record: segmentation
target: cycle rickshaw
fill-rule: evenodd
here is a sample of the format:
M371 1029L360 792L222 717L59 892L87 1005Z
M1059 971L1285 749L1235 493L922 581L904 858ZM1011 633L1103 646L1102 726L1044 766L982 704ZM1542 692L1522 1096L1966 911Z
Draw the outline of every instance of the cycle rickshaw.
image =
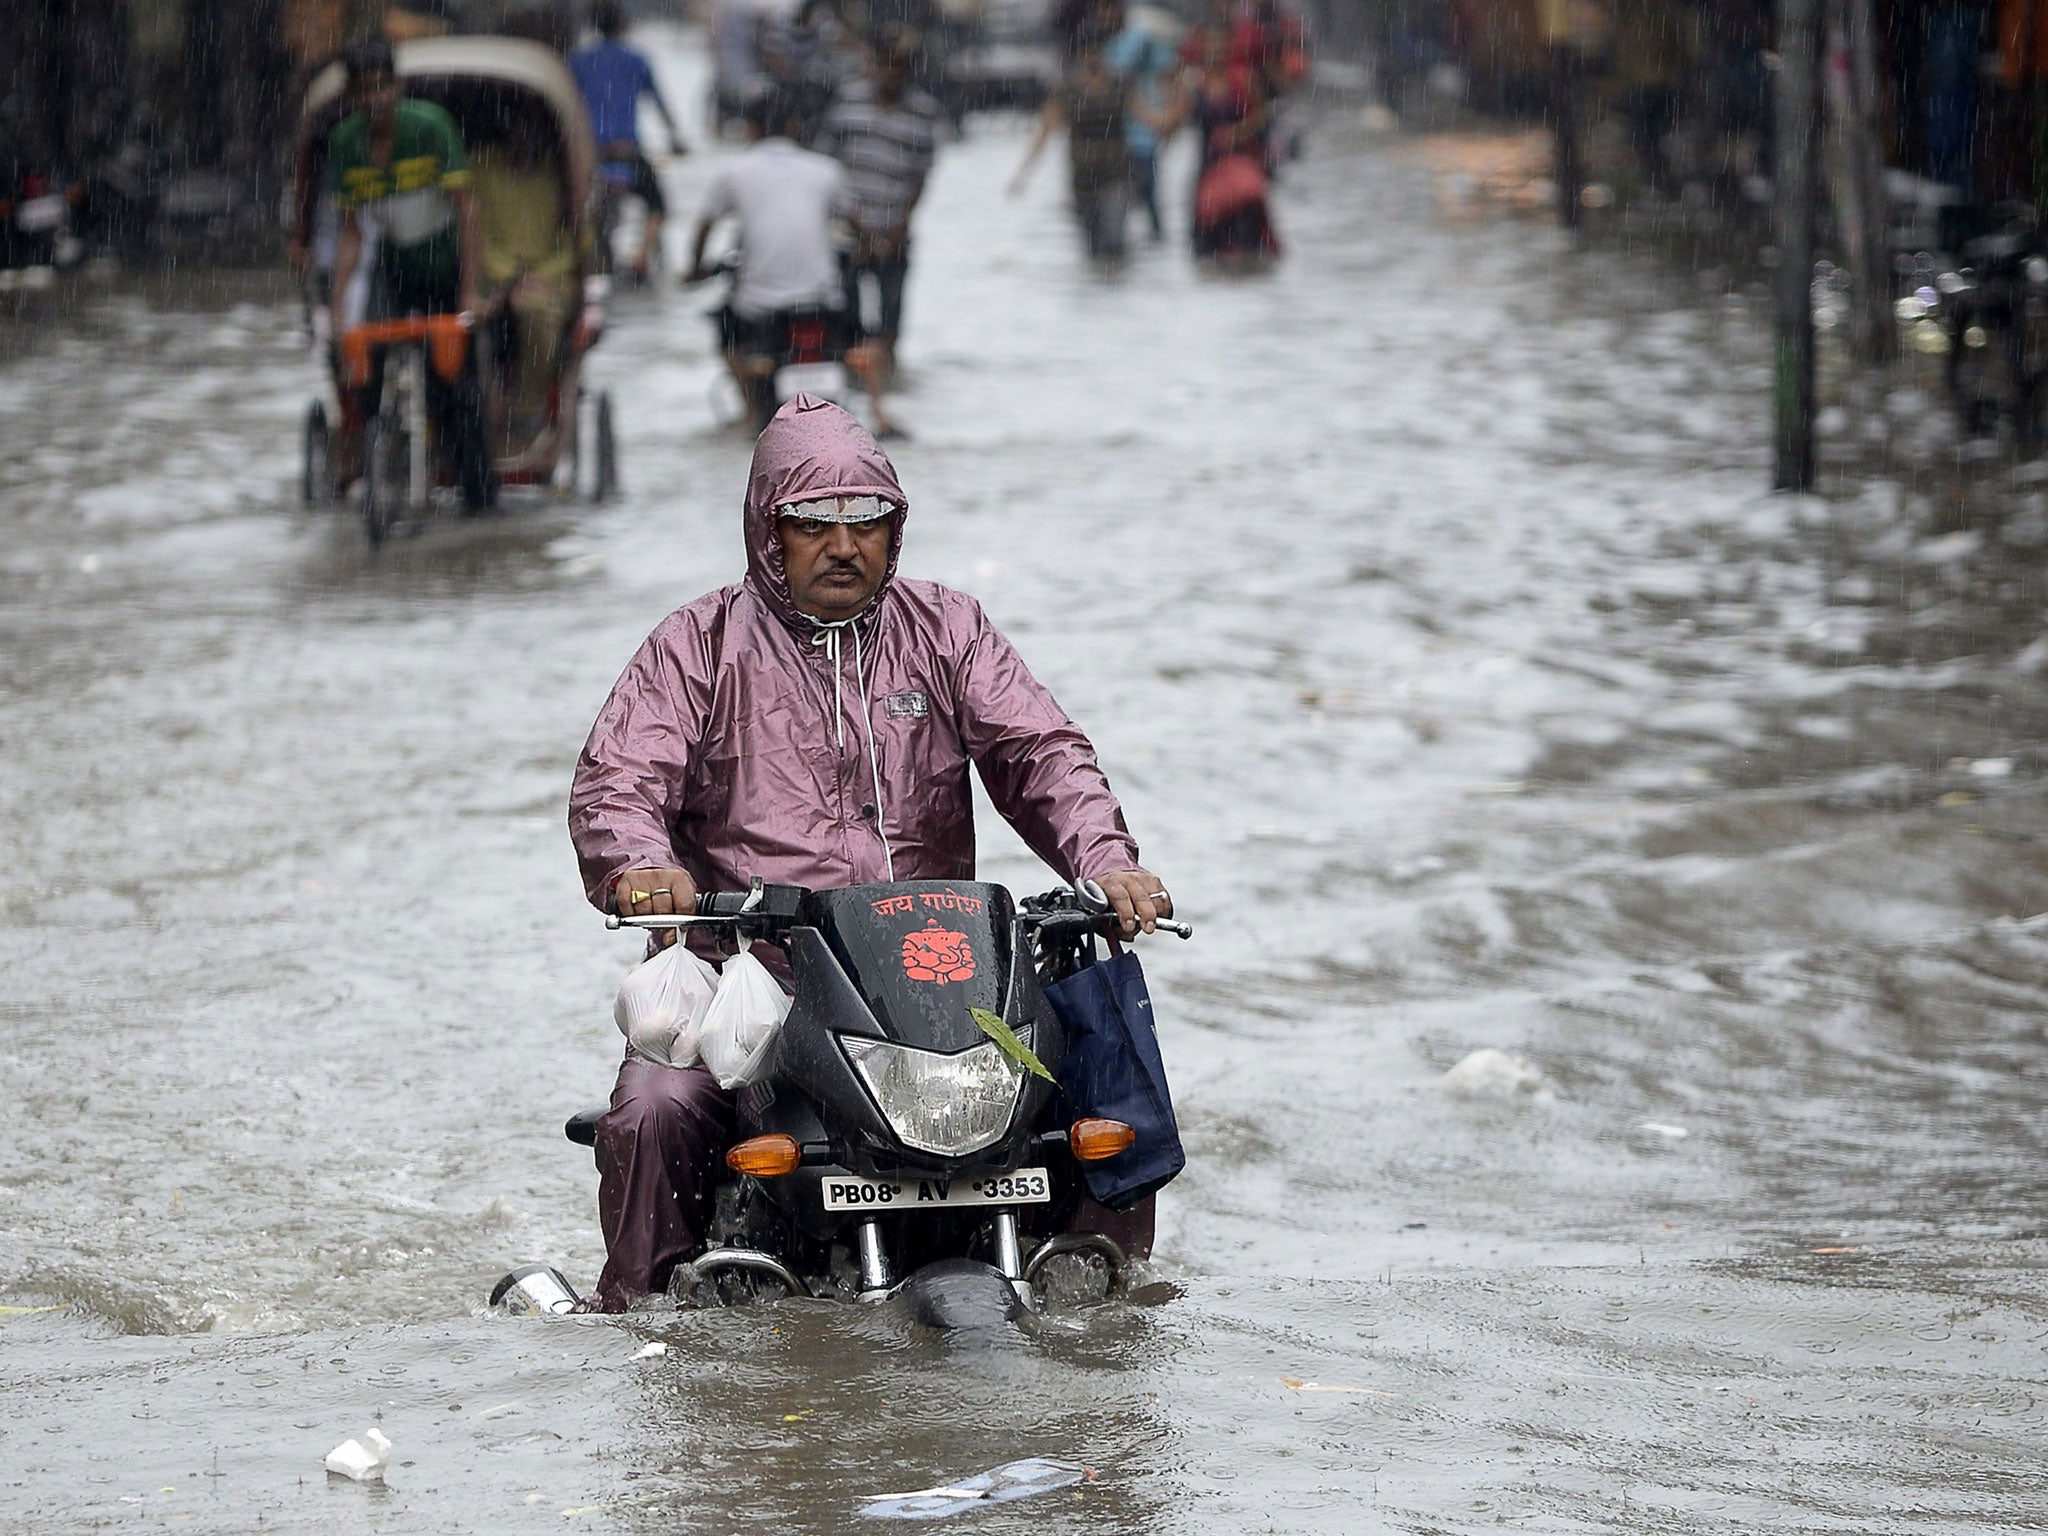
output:
M617 446L609 394L583 385L583 360L602 335L609 284L598 263L591 221L595 153L583 99L563 60L545 46L509 37L461 36L408 41L395 50L403 92L448 110L464 137L484 238L488 298L471 334L455 316L407 316L363 322L361 291L323 296L332 314L329 390L309 406L304 427L303 492L308 504L336 501L360 481L363 516L372 542L380 542L396 521L424 514L432 486L452 484L452 469L427 412L428 370L452 385L475 347L484 423L499 486L552 487L605 502L618 490ZM342 67L335 63L313 77L301 106L296 160L302 227L307 227L324 186L326 138L347 111ZM508 230L522 253L545 247L545 261L511 268L494 252L493 229ZM374 400L365 386L382 378Z

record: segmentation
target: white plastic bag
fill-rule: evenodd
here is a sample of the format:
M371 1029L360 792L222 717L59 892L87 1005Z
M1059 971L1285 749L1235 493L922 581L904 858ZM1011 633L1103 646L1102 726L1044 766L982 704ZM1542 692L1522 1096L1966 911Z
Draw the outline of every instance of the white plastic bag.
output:
M700 1041L702 1058L723 1089L732 1090L748 1086L762 1077L771 1048L794 1002L743 942L741 952L725 962L719 977L716 993L703 1020Z
M625 979L615 999L614 1018L635 1053L658 1063L683 1069L699 1061L699 1037L718 986L718 974L702 959L678 942L638 965Z

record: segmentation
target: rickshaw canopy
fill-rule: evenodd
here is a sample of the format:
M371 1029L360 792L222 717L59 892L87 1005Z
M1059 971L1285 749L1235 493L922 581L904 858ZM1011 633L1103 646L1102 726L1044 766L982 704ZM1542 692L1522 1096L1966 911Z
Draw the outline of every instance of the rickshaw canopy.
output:
M494 89L542 107L552 118L561 152L564 204L578 219L588 204L596 155L584 99L564 60L545 45L521 39L490 36L446 36L403 41L395 49L398 71L405 92L449 109L467 139L473 139L483 125L474 120ZM345 112L345 70L338 60L317 72L307 86L297 129L302 142L331 130Z

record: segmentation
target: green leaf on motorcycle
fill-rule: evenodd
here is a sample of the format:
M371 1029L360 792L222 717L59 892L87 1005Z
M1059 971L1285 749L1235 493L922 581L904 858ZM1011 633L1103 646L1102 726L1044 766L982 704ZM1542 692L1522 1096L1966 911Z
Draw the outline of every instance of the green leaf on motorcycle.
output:
M1005 1056L1022 1072L1027 1071L1056 1085L1056 1079L1033 1052L999 1016L990 1011L977 1007L969 1010L978 1027L993 1040Z

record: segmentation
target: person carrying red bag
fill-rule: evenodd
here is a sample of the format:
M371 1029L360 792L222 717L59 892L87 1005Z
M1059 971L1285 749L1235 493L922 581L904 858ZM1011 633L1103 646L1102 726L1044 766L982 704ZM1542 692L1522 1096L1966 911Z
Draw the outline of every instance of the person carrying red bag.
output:
M1239 57L1233 31L1214 25L1203 29L1199 63L1183 75L1169 125L1190 124L1199 137L1200 157L1191 223L1191 237L1195 257L1238 268L1277 258L1281 248L1269 211L1271 99L1261 71Z

